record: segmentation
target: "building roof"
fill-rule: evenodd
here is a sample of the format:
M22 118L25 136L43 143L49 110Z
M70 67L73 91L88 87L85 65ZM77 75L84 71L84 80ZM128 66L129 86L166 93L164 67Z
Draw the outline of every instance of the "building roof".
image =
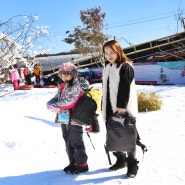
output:
M136 63L137 62L152 62L169 61L173 60L174 61L183 60L185 57L185 32L180 32L182 33L179 33L161 38L143 43L129 47L123 49L126 55L132 60Z
M176 34L161 38L143 43L125 48L123 50L127 56L128 57L135 63L140 62L151 62L170 61L174 60L172 61L184 60L185 56L185 32L181 32ZM91 67L95 64L97 64L97 61L92 61L93 58L92 55L73 54L68 54L70 55L56 55L52 56L36 57L35 62L40 64L42 67L43 71L47 71L49 70L51 71L47 73L55 72L58 69L61 64L61 63L68 62L72 62L79 67Z
M62 63L67 62L82 62L89 59L90 58L92 57L88 55L86 56L85 56L81 54L70 54L68 55L63 55L51 56L39 57L35 58L35 62L40 64L42 67L43 71L46 70L54 68L58 68Z

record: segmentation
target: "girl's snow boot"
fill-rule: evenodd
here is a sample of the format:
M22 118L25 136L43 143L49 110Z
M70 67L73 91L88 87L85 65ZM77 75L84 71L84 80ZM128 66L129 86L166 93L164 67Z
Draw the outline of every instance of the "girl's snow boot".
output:
M63 169L63 170L65 173L69 173L70 171L75 169L75 164L70 164Z
M90 169L89 168L87 163L85 163L81 165L76 165L78 164L71 165L71 168L69 164L69 166L68 171L65 173L75 174L84 173L82 172L86 172Z

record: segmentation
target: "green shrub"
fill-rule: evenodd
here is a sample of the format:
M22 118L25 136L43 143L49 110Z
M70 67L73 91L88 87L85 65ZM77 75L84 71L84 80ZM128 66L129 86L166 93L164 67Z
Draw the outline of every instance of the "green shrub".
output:
M154 92L144 93L146 92L139 92L138 95L138 106L139 112L144 112L153 111L160 110L162 105L162 102L161 97Z

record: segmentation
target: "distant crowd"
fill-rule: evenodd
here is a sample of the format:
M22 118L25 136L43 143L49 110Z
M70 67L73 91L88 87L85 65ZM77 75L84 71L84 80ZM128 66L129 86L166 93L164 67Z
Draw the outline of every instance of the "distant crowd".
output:
M7 69L3 69L1 74L0 75L0 84L7 83L12 83L14 87L14 90L18 90L20 84L30 85L34 84L39 85L41 84L42 68L39 64L35 64L33 68L34 69L29 69L27 66L19 68L17 64L15 64L8 67L10 68Z

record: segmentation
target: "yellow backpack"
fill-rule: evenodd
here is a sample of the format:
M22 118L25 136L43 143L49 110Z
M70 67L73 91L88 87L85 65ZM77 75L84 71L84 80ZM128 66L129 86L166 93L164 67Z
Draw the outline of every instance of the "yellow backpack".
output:
M93 87L89 89L87 93L88 96L92 97L95 101L97 105L97 107L96 114L100 114L101 112L101 105L102 91L101 89L96 89Z

